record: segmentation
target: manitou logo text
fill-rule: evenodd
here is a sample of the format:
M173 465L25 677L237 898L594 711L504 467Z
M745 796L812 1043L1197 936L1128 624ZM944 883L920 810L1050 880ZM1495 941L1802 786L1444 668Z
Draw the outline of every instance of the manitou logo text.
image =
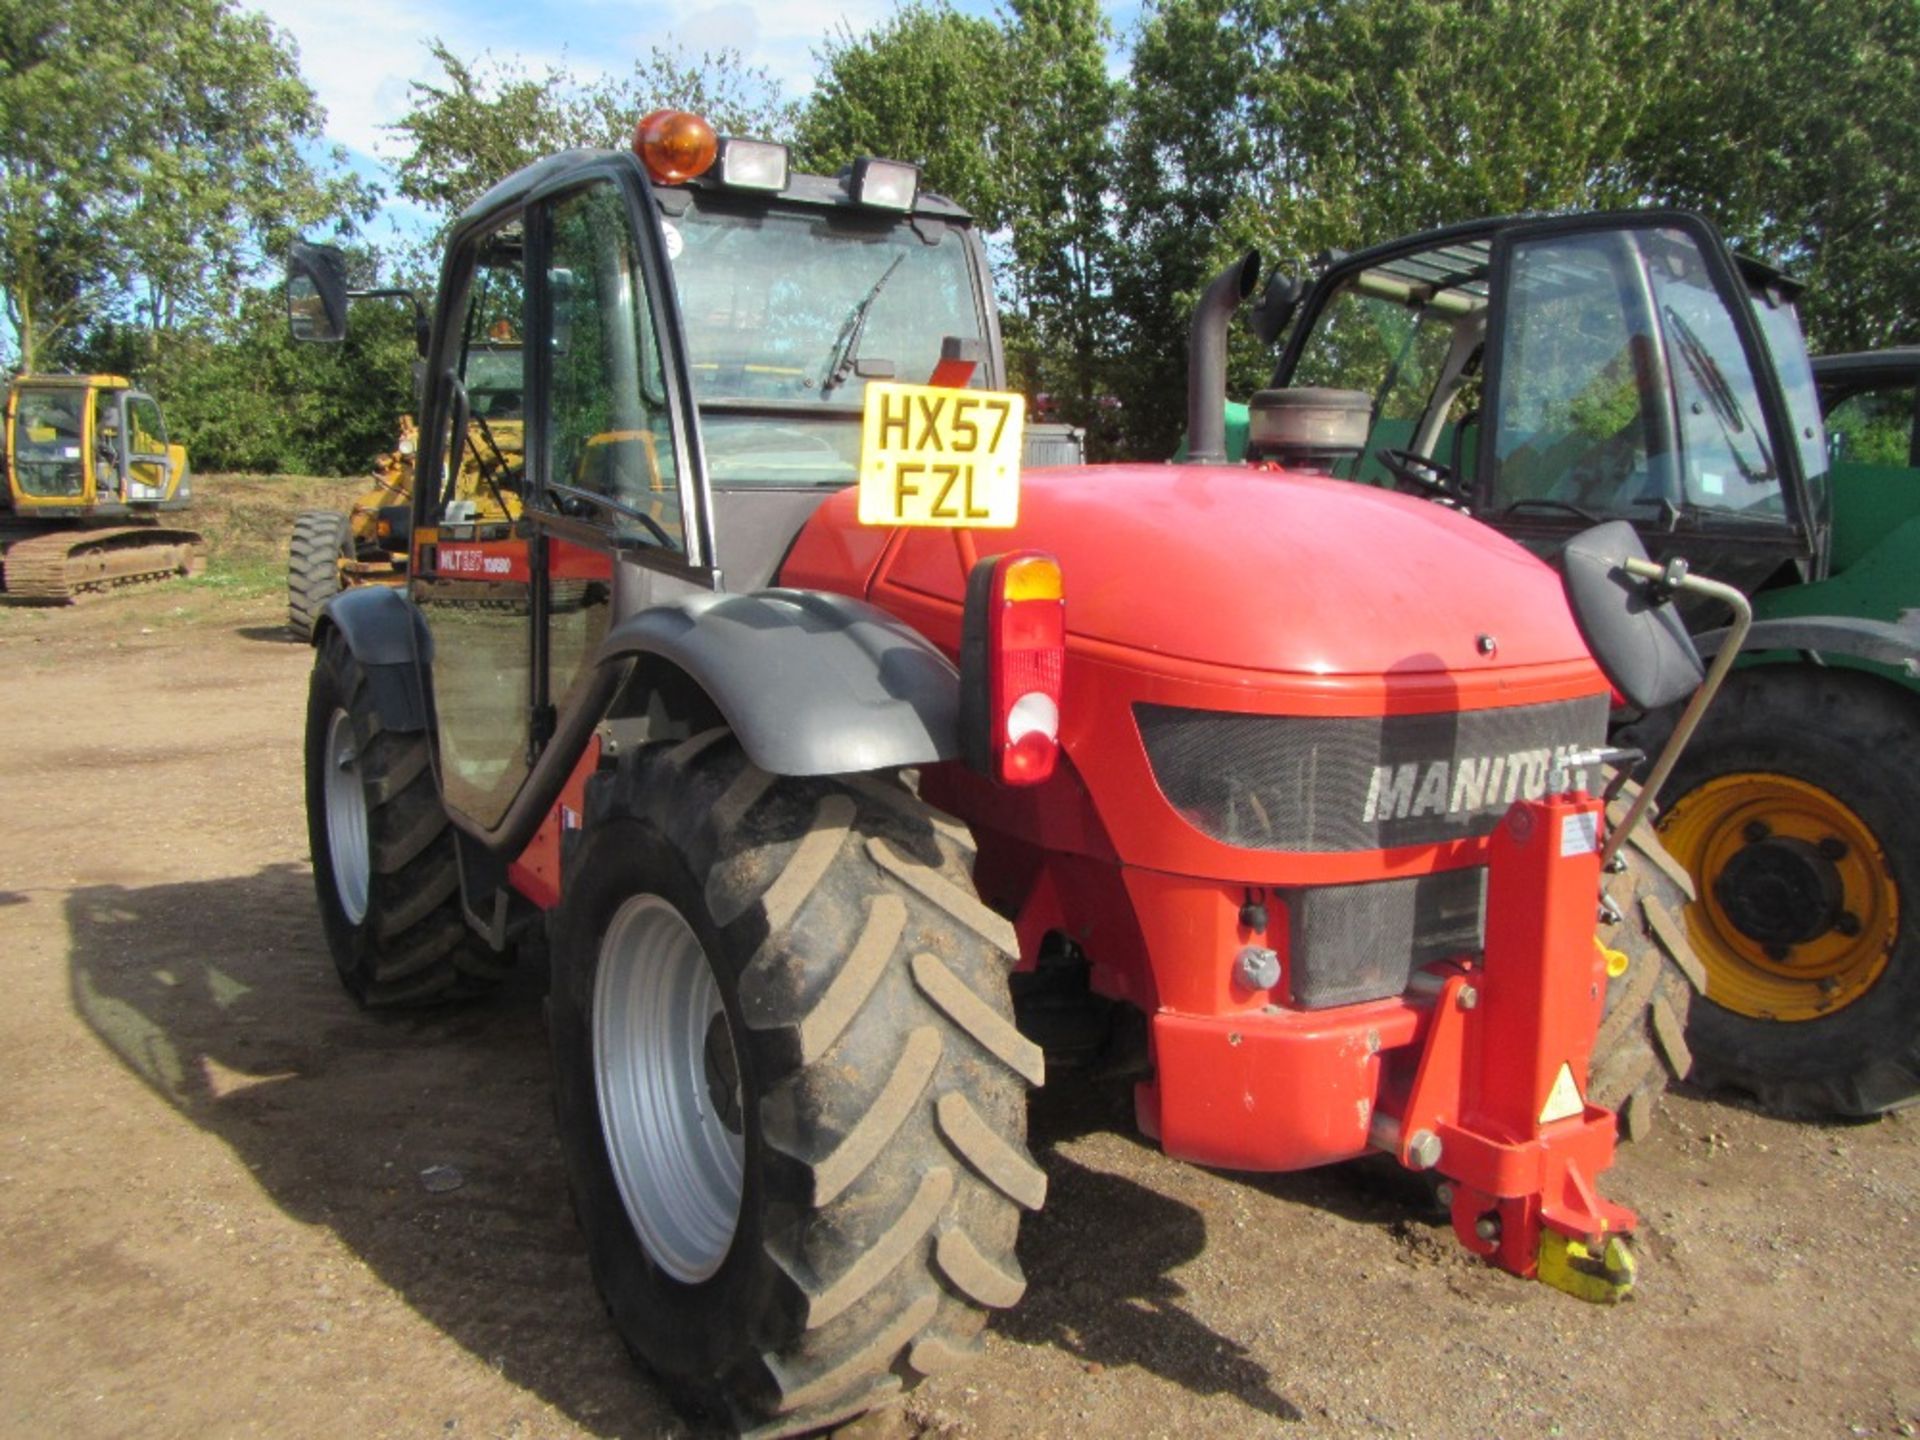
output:
M1550 774L1578 747L1568 745L1524 750L1501 755L1378 766L1373 769L1363 811L1363 822L1373 822L1433 815L1463 815L1506 806L1520 798L1537 799L1546 793ZM1586 788L1585 770L1571 772L1569 788Z

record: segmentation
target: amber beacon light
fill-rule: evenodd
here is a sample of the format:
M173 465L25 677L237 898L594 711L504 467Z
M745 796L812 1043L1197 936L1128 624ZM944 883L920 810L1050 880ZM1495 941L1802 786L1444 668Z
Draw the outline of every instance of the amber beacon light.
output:
M656 183L677 184L705 173L713 164L719 147L716 132L703 118L688 112L662 108L651 113L636 125L632 147Z

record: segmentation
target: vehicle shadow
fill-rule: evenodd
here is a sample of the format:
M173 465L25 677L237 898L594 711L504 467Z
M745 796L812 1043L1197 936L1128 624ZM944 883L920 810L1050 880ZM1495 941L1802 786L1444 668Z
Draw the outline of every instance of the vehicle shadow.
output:
M296 634L285 624L256 624L235 627L233 633L241 639L285 645L304 645L308 643L305 638Z
M71 1001L77 1014L122 1063L188 1120L227 1143L278 1207L301 1222L326 1226L410 1307L465 1349L597 1434L685 1435L666 1399L630 1361L599 1305L571 1209L553 1121L538 971L529 966L488 1003L409 1017L360 1012L340 991L324 946L306 868L283 863L244 877L146 887L95 886L73 891L68 901ZM1198 1394L1226 1394L1277 1420L1301 1415L1243 1343L1194 1317L1172 1272L1207 1244L1201 1212L1123 1177L1082 1166L1056 1147L1075 1133L1131 1127L1112 1091L1068 1086L1036 1102L1034 1144L1051 1182L1047 1209L1027 1219L1019 1246L1029 1292L995 1324L1012 1341L1054 1347L1085 1363L1140 1367Z
M1239 1341L1208 1326L1181 1302L1186 1292L1171 1272L1200 1255L1208 1240L1205 1218L1198 1210L1117 1174L1082 1165L1057 1148L1066 1140L1100 1129L1132 1134L1125 1098L1114 1086L1097 1085L1040 1094L1035 1100L1030 1139L1049 1180L1046 1207L1023 1222L1018 1253L1029 1287L1020 1304L997 1318L996 1329L1018 1342L1056 1347L1086 1364L1145 1369L1197 1395L1229 1395L1263 1414L1287 1422L1305 1418L1297 1404L1274 1388L1272 1373Z
M326 1226L413 1309L474 1355L597 1434L684 1435L666 1400L631 1363L600 1308L571 1210L553 1123L539 988L530 969L487 1004L413 1017L372 1016L353 1007L334 979L304 867L275 864L251 876L133 889L104 885L77 890L69 898L71 1000L76 1012L121 1061L186 1118L228 1144L275 1203L301 1222Z

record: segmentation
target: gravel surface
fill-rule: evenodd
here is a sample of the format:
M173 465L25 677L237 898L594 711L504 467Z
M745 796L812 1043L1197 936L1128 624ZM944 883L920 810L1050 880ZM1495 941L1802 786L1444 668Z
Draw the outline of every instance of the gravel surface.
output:
M281 635L278 599L205 590L139 592L60 612L0 609L0 928L9 990L0 1035L0 1433L23 1436L641 1436L685 1433L603 1323L569 1207L552 1125L537 976L525 974L483 1007L409 1020L360 1014L334 983L312 900L298 775L307 652ZM1168 1161L1131 1134L1124 1095L1058 1086L1035 1101L1032 1130L1052 1191L1020 1242L1030 1292L991 1332L985 1362L850 1430L866 1436L1913 1436L1920 1426L1920 1112L1845 1128L1786 1124L1699 1097L1670 1096L1653 1138L1622 1156L1607 1190L1642 1212L1642 1286L1628 1305L1596 1309L1470 1262L1415 1183L1370 1165L1281 1177L1220 1175Z

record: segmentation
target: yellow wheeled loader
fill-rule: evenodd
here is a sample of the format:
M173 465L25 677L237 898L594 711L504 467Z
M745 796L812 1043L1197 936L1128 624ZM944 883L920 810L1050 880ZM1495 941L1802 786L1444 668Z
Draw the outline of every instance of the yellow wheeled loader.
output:
M395 449L376 458L369 486L348 511L306 511L296 517L289 550L287 622L297 636L309 637L322 606L343 589L365 585L400 585L407 575L417 434L412 416L401 417ZM473 441L456 481L457 493L473 505L476 522L516 520L520 501L511 491L498 491L499 477L523 465L520 378L522 365L518 343L495 342L474 353L484 363L476 369L470 393L475 423Z

